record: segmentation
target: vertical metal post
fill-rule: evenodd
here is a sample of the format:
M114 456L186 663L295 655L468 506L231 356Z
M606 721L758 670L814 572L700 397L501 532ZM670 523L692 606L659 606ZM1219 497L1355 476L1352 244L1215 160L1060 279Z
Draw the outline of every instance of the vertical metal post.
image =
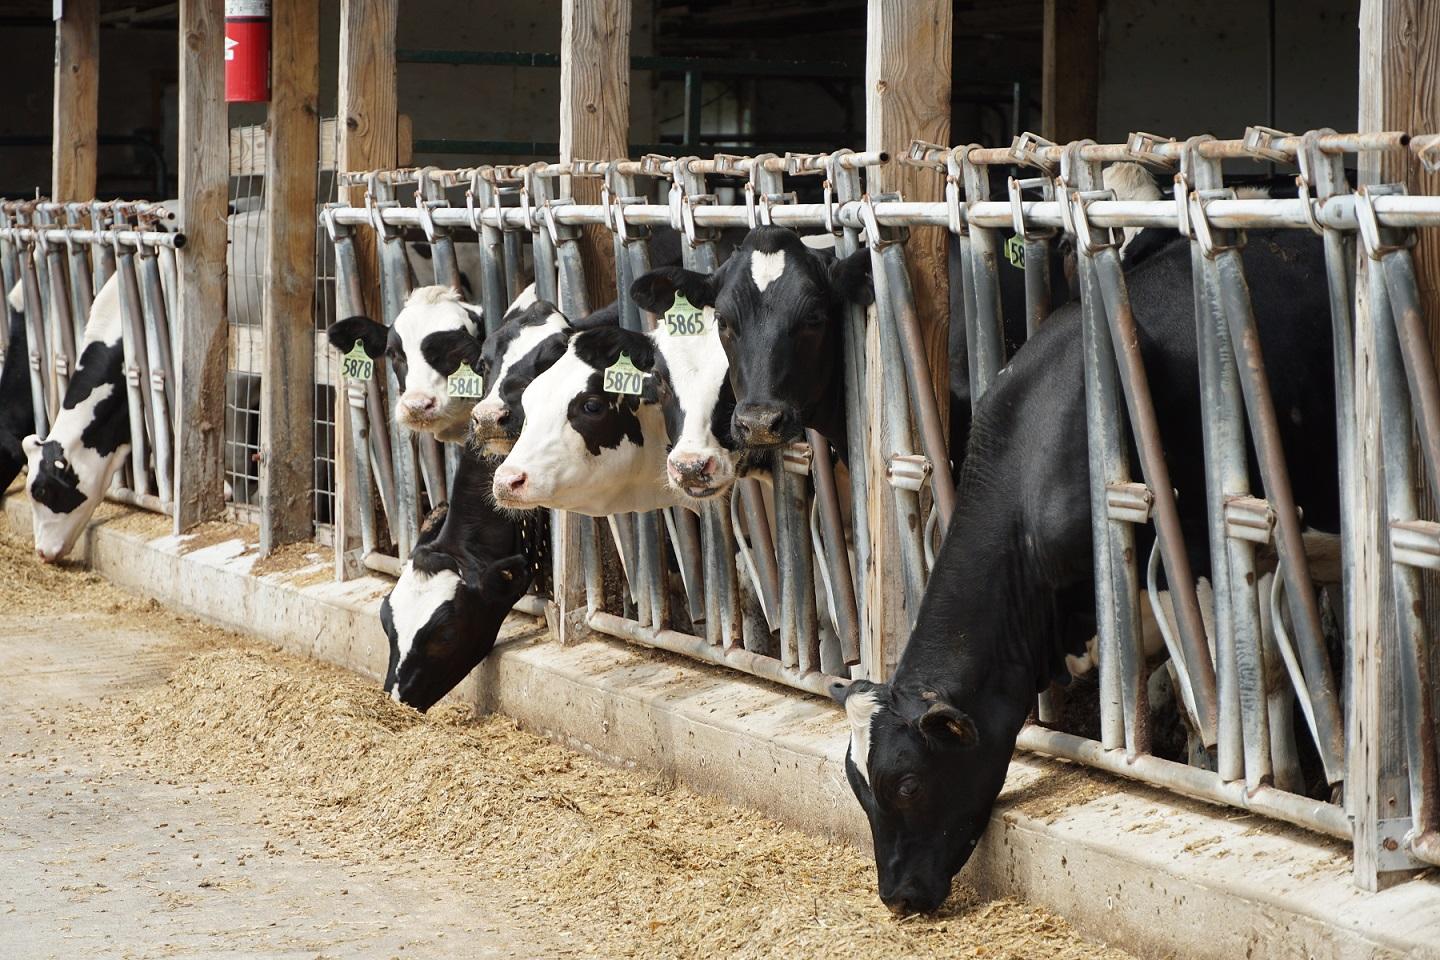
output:
M162 504L169 504L173 500L172 439L174 400L173 362L168 314L162 288L158 259L154 248L141 245L137 251L138 274L150 387L156 480Z
M487 333L492 333L501 325L508 303L503 258L504 241L499 227L485 224L480 217L482 211L498 208L498 192L492 180L493 168L483 167L473 172L467 198L472 222L477 234L481 267L481 301Z
M47 240L42 231L56 225L53 216L37 209L34 220L36 228L36 250L45 262L45 278L48 282L49 314L46 321L53 335L53 369L56 379L58 396L63 399L78 358L77 343L83 341L83 325L80 337L77 341L66 275L65 258L60 246Z
M378 399L378 380L373 377L370 381L336 380L336 430L348 430L349 464L337 464L337 470L343 471L344 482L337 484L337 540L335 545L337 574L343 580L357 564L349 562L346 555L351 548L348 535L342 540L341 531L359 528L360 562L377 547L373 506L374 482L382 488L382 501L394 502L393 468L380 465L378 454L389 454L389 445L372 436L372 425L384 422L383 406L377 420L367 409L367 396L373 392ZM363 313L364 307L354 235L351 226L336 223L328 208L322 218L334 248L336 317L345 318ZM372 484L371 451L378 456Z
M545 215L550 209L550 190L548 179L540 174L547 164L537 162L526 169L524 185L522 189L522 205L530 210L532 236L531 247L533 255L536 295L539 299L558 306L559 300L558 279L558 266L555 240L545 225Z
M999 239L996 229L966 223L969 235L968 250L967 290L973 290L974 312L967 316L967 344L972 360L972 409L1005 363L1005 344L998 275ZM955 148L951 155L963 178L966 207L990 199L988 167L969 163L968 154L977 144Z
M21 241L17 245L17 258L26 317L27 340L37 435L45 436L59 408L58 401L51 390L50 365L44 311L35 264L33 244Z
M151 398L144 385L150 371L150 363L145 336L143 310L136 273L134 248L117 241L114 245L116 257L116 272L125 356L124 375L128 390L132 440L131 457L135 493L150 494L154 492L149 479L152 466L151 449L146 438L155 436Z

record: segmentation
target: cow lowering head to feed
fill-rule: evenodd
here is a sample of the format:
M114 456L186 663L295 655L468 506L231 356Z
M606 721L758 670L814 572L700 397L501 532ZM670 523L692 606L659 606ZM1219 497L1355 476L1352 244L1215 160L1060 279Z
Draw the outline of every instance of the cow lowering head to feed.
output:
M871 825L880 897L897 914L938 909L986 828L1016 741L1038 691L1066 675L1065 654L1079 655L1096 627L1080 306L1072 303L1058 310L1017 354L980 403L960 479L956 510L901 660L888 684L860 681L834 689L852 727L845 766L849 782ZM1328 310L1323 262L1317 240L1297 231L1253 231L1242 253L1294 494L1312 528L1338 530L1338 488ZM1188 242L1175 240L1137 264L1126 276L1171 478L1177 490L1181 526L1195 577L1209 573L1197 352ZM1153 537L1149 527L1136 528L1136 562L1148 556Z
M122 330L117 279L113 275L96 295L92 305L79 358L59 412L45 439L30 435L21 442L29 471L28 489L33 507L35 550L45 563L57 561L72 549L129 450L129 414L124 384Z
M28 362L27 334L21 284L17 282L6 298L6 310L9 336L0 372L0 499L27 462L21 441L35 430Z
M729 382L736 398L731 425L735 442L750 448L769 448L798 439L805 428L813 428L843 447L844 418L841 335L844 305L871 301L869 251L863 250L841 260L810 248L791 229L766 225L752 230L732 256L712 276L678 268L662 268L637 279L631 293L638 305L658 315L671 308L679 291L693 307L713 307L713 320L729 365Z
M326 332L330 343L343 354L359 342L372 360L384 355L391 363L402 392L395 401L394 415L397 423L416 431L432 433L445 442L464 440L474 399L449 395L448 380L465 363L478 372L483 334L480 308L463 302L458 294L445 285L414 289L390 328L360 315L335 322ZM519 297L513 310L534 302L533 286Z
M522 397L525 424L510 453L495 473L493 488L497 506L519 510L546 507L596 516L655 509L676 504L680 498L665 482L665 424L654 390L655 348L650 336L616 327L601 327L574 334L563 357L526 387Z
M451 501L442 516L431 516L398 581L381 606L381 622L391 648L384 689L394 699L424 712L441 699L490 653L506 615L530 585L533 570L526 552L521 522L495 509L489 499L493 465L468 449L462 453Z

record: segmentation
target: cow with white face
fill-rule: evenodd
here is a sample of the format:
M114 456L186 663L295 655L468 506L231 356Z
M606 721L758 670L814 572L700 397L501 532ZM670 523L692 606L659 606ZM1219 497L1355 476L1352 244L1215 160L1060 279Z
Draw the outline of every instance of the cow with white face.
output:
M445 285L414 289L390 328L361 315L333 323L326 333L331 344L344 354L358 342L372 360L384 355L391 363L402 390L394 405L395 422L414 431L434 433L439 440L450 442L464 440L474 398L450 397L449 378L464 364L479 372L483 332L480 308L463 302L458 294ZM532 286L516 302L517 307L534 301Z
M462 453L450 506L439 508L426 523L421 536L396 585L381 605L381 622L390 644L390 658L384 688L394 700L425 711L452 689L490 653L506 615L529 586L533 573L522 523L496 510L489 499L493 465L468 449Z
M112 276L97 294L93 302L78 363L66 391L61 410L43 441L32 434L21 441L29 472L28 489L33 507L35 549L40 558L47 563L56 561L71 550L107 490L114 474L129 453L130 423L122 369L124 358L117 280Z
M470 443L477 449L492 456L503 456L509 453L525 422L520 400L525 390L533 380L563 356L574 328L566 317L549 302L537 300L528 305L512 307L501 326L486 338L481 354L479 371L482 375L486 393L473 407L470 416Z
M683 502L683 498L665 483L665 421L654 391L655 347L648 335L615 327L599 327L573 335L563 356L525 389L521 401L526 422L512 450L495 473L493 488L496 505L509 509L555 508L593 516L657 509ZM606 374L612 369L630 372L619 385L625 392L606 390L617 382Z

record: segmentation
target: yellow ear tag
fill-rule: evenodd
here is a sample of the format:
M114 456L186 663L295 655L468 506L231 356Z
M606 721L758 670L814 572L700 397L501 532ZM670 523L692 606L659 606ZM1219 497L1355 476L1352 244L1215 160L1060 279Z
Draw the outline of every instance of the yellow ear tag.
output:
M454 373L447 378L447 393L449 397L478 399L484 397L483 378L473 370L468 363L462 362Z
M1004 254L1012 266L1024 270L1024 238L1019 234L1014 234L1004 242Z
M357 339L352 349L342 356L342 373L345 378L353 380L364 381L369 381L373 377L374 362L365 352L361 341Z
M677 291L672 306L664 313L662 318L667 336L696 336L704 334L706 330L703 308L693 306L684 295Z
M649 375L636 368L628 355L622 352L616 362L604 370L603 379L603 390L613 394L638 396L642 393L645 379Z

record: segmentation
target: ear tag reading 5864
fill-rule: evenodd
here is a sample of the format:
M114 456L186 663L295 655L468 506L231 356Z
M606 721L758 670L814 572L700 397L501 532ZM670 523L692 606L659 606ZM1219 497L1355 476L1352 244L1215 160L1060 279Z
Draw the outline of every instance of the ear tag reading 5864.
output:
M473 370L468 363L462 362L454 373L447 378L447 393L449 397L478 399L484 397L483 378Z
M642 392L645 379L648 375L635 367L628 354L622 353L614 364L604 370L603 389L611 394L639 396Z
M357 340L351 350L342 356L342 373L345 378L354 380L367 381L373 377L374 362L363 349L362 341Z
M662 315L666 333L670 336L697 336L705 333L706 327L703 308L693 306L682 293L677 291L672 306Z

